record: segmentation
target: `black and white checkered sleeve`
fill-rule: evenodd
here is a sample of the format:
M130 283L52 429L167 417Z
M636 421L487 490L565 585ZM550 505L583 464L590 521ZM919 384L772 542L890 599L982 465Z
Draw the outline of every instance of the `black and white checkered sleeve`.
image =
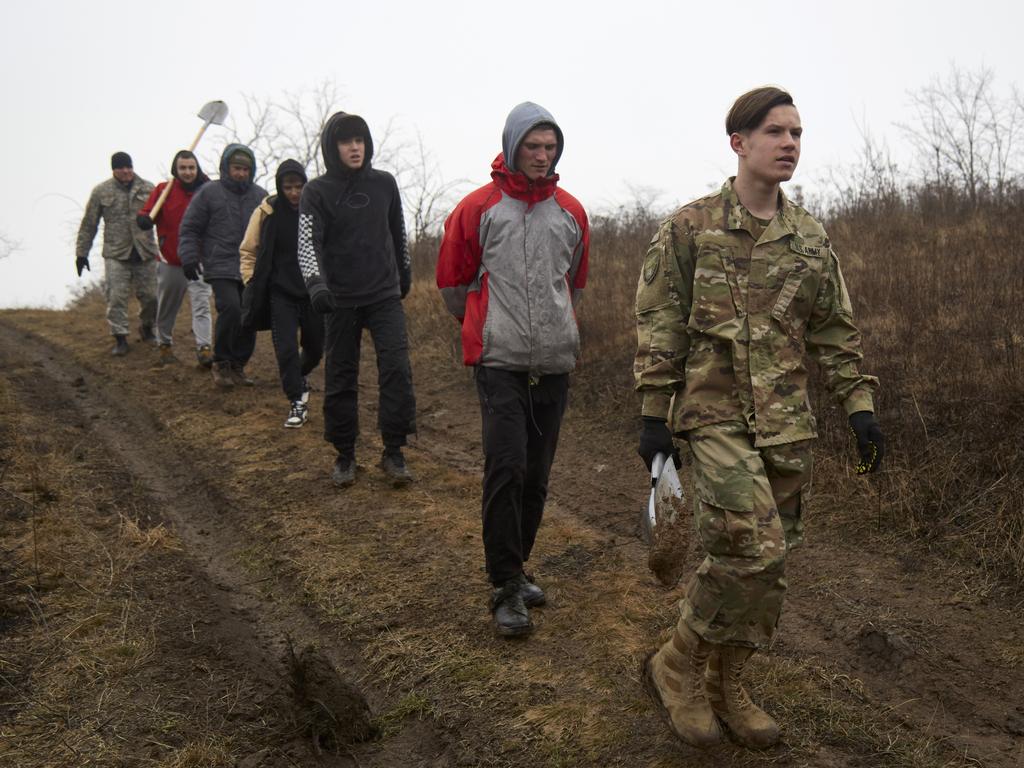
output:
M311 279L321 277L313 242L313 215L306 213L300 213L299 218L298 241L298 257L300 269L303 277L307 282Z

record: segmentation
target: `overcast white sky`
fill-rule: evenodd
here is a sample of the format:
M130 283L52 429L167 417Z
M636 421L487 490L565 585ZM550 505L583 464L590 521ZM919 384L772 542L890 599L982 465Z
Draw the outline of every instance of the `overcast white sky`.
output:
M133 155L136 172L156 183L176 150L189 142L200 124L194 114L204 102L220 98L239 110L241 91L272 97L334 78L343 96L337 108L361 114L378 130L393 116L410 131L417 128L447 177L486 182L505 116L519 101L532 100L550 109L564 130L567 145L559 167L563 185L593 210L631 199L630 187L662 189L665 203L696 198L735 170L722 123L733 98L753 86L774 82L793 92L805 129L802 161L794 182L810 187L829 168L855 159L859 120L888 141L900 161L908 158L894 123L909 117L907 93L956 66L993 69L999 91L1024 80L1023 4L1007 0L880 2L649 2L642 0L552 2L305 2L46 2L3 4L0 70L4 106L0 135L7 156L0 190L0 232L20 242L20 250L0 262L0 306L61 305L75 285L73 238L91 187L108 177L111 152L122 149ZM203 142L207 150L224 145L224 132L212 128ZM103 273L97 236L92 280Z

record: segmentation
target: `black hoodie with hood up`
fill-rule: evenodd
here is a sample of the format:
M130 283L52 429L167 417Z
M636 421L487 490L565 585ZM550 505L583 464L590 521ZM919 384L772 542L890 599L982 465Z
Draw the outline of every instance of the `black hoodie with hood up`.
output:
M327 172L304 186L299 210L299 262L307 287L323 281L331 291L339 307L365 306L390 298L404 296L411 282L411 263L408 255L401 199L396 181L391 174L371 167L373 144L368 127L361 117L339 111L329 119L321 135L321 150ZM353 170L343 164L338 153L337 140L361 134L365 142L365 158L361 168Z
M243 266L243 280L246 276L246 260L255 249L255 265L250 267L252 273L246 284L242 300L242 324L260 331L271 329L270 294L274 289L296 300L309 299L297 260L298 223L298 211L291 206L282 192L284 177L290 174L299 176L305 183L307 179L304 167L295 159L285 159L275 172L277 194L268 196L254 212L241 247ZM258 225L258 241L254 249L249 241L251 228Z

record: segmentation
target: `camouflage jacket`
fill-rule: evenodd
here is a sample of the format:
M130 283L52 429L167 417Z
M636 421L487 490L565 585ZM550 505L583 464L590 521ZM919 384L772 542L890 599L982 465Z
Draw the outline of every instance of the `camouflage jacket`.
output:
M853 322L851 305L836 255L820 222L780 193L782 206L767 226L759 222L739 203L730 178L719 191L682 207L661 224L648 249L636 296L638 348L634 364L636 389L643 393L643 415L667 418L674 433L728 421L745 421L758 446L771 446L816 437L815 422L808 399L805 353L811 353L824 371L829 389L848 413L873 409L872 393L878 380L857 371L862 357L860 335Z
M133 244L144 262L158 257L158 247L152 230L141 230L136 223L136 216L145 203L154 186L149 182L136 175L127 190L113 178L109 178L95 187L90 195L77 236L76 257L88 257L101 219L104 223L102 257L111 259L128 260Z

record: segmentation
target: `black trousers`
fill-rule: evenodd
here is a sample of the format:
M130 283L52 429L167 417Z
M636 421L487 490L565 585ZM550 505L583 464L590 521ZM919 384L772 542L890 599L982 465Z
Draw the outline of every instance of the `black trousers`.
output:
M308 298L298 299L276 290L270 290L271 332L282 388L290 402L300 399L303 392L303 378L318 365L323 355L325 332L324 317L314 311Z
M532 385L527 373L477 366L475 379L482 413L482 439L485 458L482 507L484 548L488 578L496 586L520 574L531 553L541 521L548 490L548 480L557 445L560 427L568 399L568 374L545 375Z
M365 306L338 309L326 316L326 350L324 411L325 439L336 447L341 455L352 457L358 432L358 379L362 331L368 328L376 351L379 395L378 427L386 448L398 448L406 444L406 436L415 432L415 402L404 311L400 299L396 297Z
M227 362L244 365L248 362L254 351L256 340L256 330L243 327L241 320L241 301L243 286L240 280L225 278L215 278L206 280L212 286L217 314L214 332L214 362Z

